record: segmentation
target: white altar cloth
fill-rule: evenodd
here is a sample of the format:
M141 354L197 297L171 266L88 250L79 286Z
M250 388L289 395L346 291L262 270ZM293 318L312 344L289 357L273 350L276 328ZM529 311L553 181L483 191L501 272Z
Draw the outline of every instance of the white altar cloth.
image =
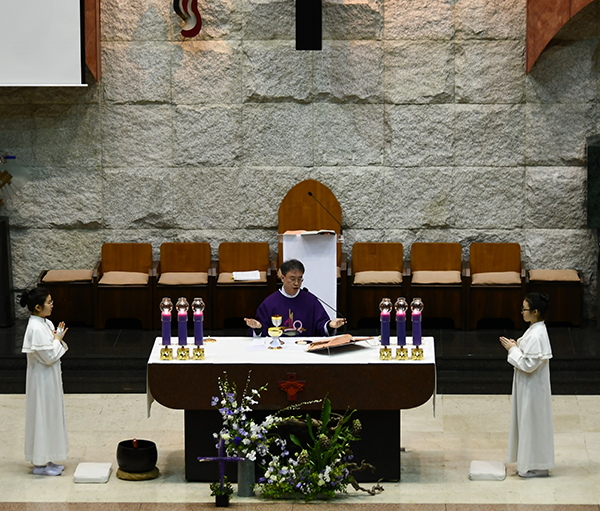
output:
M423 360L389 361L382 361L379 357L379 350L381 346L376 338L365 341L359 341L354 345L315 352L306 352L307 345L296 344L296 340L302 339L317 340L323 340L323 338L309 338L297 337L282 338L286 343L282 350L268 350L265 345L270 339L266 337L257 338L243 337L216 337L216 343L204 343L205 355L205 360L177 360L178 344L172 344L173 354L173 360L161 360L160 354L162 337L157 337L147 364L291 364L295 363L300 364L435 364L434 337L423 337L422 346L424 355ZM192 354L194 339L189 337L187 346ZM407 337L409 357L411 351L412 337ZM395 356L396 344L389 344ZM396 337L391 337L391 342L396 342ZM173 337L171 342L177 342L177 338Z

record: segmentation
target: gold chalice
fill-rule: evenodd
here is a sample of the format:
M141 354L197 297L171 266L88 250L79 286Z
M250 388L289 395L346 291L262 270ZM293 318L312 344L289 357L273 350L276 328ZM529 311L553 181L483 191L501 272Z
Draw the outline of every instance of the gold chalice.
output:
M268 349L282 349L283 343L279 339L283 332L279 327L269 327L268 330L268 334L271 339L270 340L268 345Z

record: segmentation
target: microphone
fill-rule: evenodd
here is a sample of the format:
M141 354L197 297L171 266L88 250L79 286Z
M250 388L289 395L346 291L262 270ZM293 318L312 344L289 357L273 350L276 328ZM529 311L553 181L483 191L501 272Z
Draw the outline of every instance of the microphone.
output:
M343 228L341 223L313 194L310 190L308 193L309 197L310 196L331 216L340 227L340 240L343 240Z
M321 298L314 294L309 292L308 288L305 287L301 289L303 290L303 291L311 294L317 298L321 303L325 305L329 308L334 312L335 312L336 316L347 320L347 318L339 313L336 309L321 299ZM343 326L344 330L344 334L345 333L347 328L347 324L346 322Z

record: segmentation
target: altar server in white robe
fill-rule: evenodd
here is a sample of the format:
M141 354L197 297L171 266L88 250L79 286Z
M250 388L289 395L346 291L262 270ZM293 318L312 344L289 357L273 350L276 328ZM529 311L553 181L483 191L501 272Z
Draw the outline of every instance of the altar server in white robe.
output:
M59 323L57 330L47 317L52 313L53 302L49 292L43 288L36 288L21 295L20 304L27 307L31 313L24 337L22 352L27 354L25 452L25 459L34 463L33 474L54 476L62 474L64 467L53 462L67 459L68 442L65 415L61 365L61 358L69 348L62 339L66 331L64 322Z
M507 463L517 463L517 474L522 477L547 477L550 469L554 468L554 448L549 361L552 357L550 341L543 318L547 310L549 301L548 294L532 293L527 295L522 305L523 319L531 325L522 337L516 341L501 336L500 341L508 352L508 362L514 366L514 372L511 405L511 417Z

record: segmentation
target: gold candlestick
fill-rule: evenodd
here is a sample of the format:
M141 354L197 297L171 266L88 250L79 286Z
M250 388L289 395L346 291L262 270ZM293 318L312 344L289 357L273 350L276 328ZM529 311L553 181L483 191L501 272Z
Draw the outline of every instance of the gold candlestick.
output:
M188 348L184 346L180 346L177 351L177 359L180 360L190 360L190 353Z
M390 347L386 346L380 348L380 360L392 360L392 351Z
M161 360L172 360L173 358L173 351L171 347L167 346L161 348L160 357L161 355Z
M408 349L404 346L399 346L396 351L396 360L408 360Z
M205 354L204 347L198 346L196 346L193 350L193 360L205 360Z

